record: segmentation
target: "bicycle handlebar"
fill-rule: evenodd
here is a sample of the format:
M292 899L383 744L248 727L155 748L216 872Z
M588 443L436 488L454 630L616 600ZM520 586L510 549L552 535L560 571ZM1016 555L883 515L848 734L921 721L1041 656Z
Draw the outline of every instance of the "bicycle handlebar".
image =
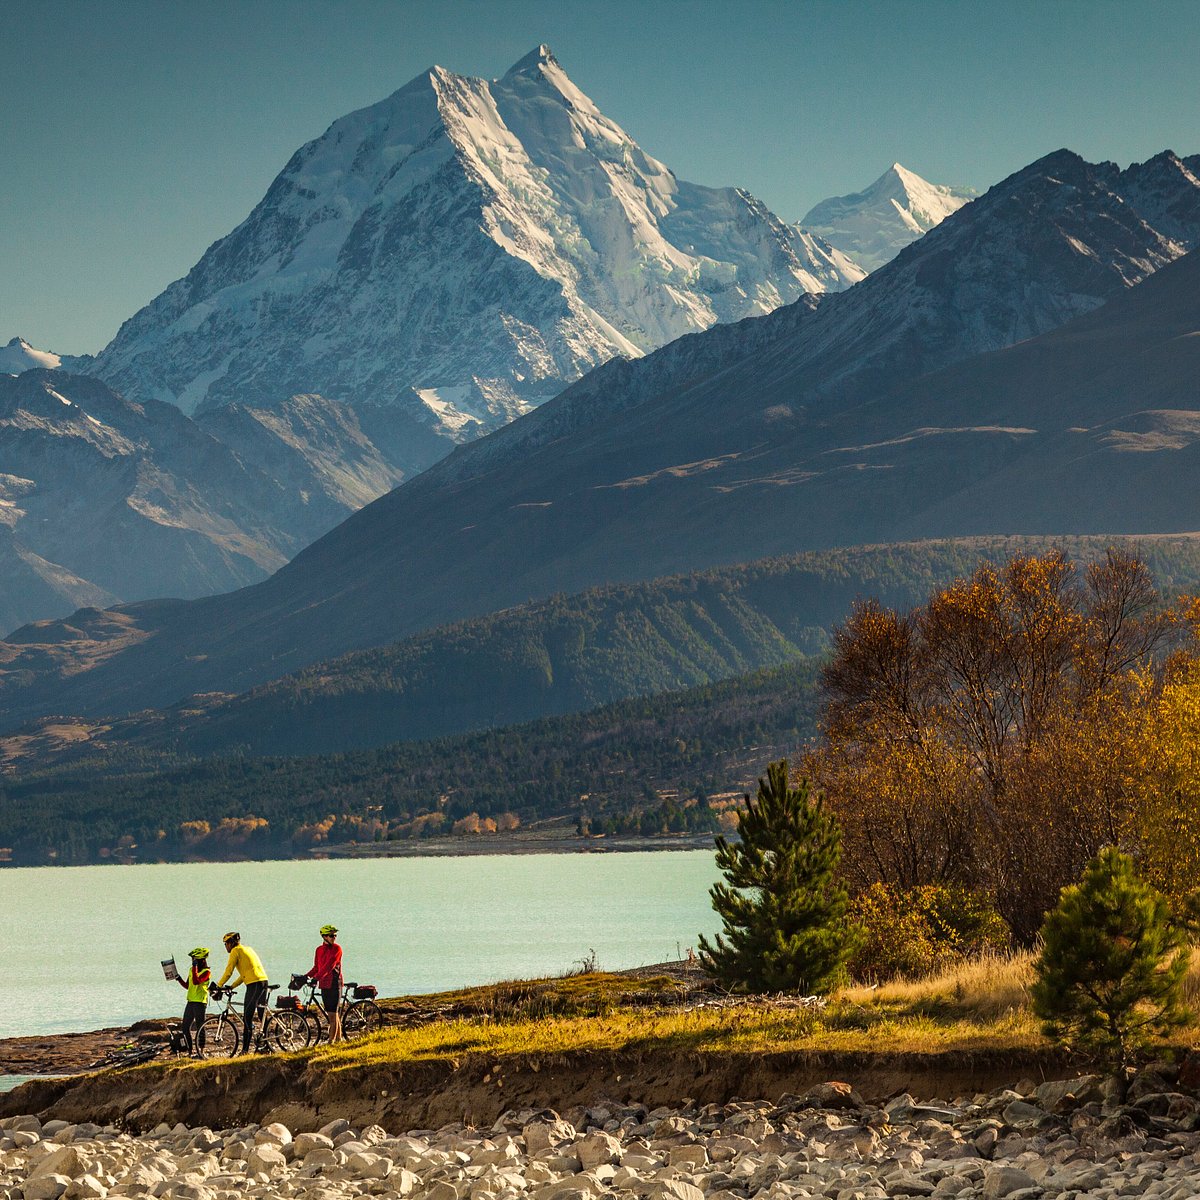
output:
M299 973L293 973L292 978L303 979L303 982L295 988L289 987L289 991L295 990L297 991L306 987L315 989L318 985L316 979L310 976L304 976ZM352 989L359 986L358 982L350 981L343 981L342 988L346 990Z

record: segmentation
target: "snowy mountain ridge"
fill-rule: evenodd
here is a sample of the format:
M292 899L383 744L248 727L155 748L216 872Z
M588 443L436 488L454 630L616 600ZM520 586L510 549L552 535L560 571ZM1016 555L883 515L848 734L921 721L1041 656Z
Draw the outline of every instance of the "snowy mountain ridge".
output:
M131 397L168 400L191 414L235 401L266 404L296 393L316 393L353 404L388 404L438 434L441 450L501 426L609 358L639 356L685 333L772 310L805 294L844 289L865 275L847 256L782 221L744 190L688 184L643 150L574 85L547 47L541 46L491 82L433 67L384 100L345 117L296 152L246 221L210 248L192 270L126 323L96 361L95 372Z
M800 228L831 243L868 270L873 271L892 259L900 251L978 195L973 190L933 184L896 162L863 192L826 199L815 206L798 222Z
M0 347L0 374L17 375L31 369L58 369L62 361L61 356L51 352L36 349L23 338L14 336L5 346Z

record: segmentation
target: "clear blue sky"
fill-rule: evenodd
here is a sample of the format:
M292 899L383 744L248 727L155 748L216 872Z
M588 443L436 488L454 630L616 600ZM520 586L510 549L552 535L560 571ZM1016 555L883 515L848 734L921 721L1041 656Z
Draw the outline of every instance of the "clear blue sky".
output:
M101 349L119 325L246 216L294 150L341 115L386 96L433 62L466 74L495 77L541 41L549 44L573 80L646 149L687 180L747 187L785 219L796 220L819 199L865 187L895 159L936 182L985 187L1045 153L1065 145L1090 158L1128 163L1165 149L1200 153L1200 1L1036 0L490 0L0 0L0 344L19 333L39 347L74 353Z

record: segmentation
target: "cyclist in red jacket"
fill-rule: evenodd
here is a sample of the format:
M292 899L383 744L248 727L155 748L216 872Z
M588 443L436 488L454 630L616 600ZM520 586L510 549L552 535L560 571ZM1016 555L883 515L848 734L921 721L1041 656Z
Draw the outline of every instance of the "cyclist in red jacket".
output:
M342 948L336 941L337 930L335 926L327 924L320 928L321 942L315 950L314 964L308 973L310 979L315 980L321 991L322 1003L330 1024L329 1039L332 1044L342 1040L339 1009L342 989Z

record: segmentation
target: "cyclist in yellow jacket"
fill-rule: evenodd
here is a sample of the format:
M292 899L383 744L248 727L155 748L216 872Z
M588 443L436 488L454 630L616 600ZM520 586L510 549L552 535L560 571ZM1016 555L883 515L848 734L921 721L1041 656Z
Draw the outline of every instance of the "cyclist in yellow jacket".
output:
M251 947L241 945L240 932L230 932L224 936L223 941L229 955L225 970L216 986L223 987L236 970L237 976L232 985L245 984L242 1054L248 1053L252 1039L252 1032L261 1009L265 1008L268 991L268 976L259 957Z

